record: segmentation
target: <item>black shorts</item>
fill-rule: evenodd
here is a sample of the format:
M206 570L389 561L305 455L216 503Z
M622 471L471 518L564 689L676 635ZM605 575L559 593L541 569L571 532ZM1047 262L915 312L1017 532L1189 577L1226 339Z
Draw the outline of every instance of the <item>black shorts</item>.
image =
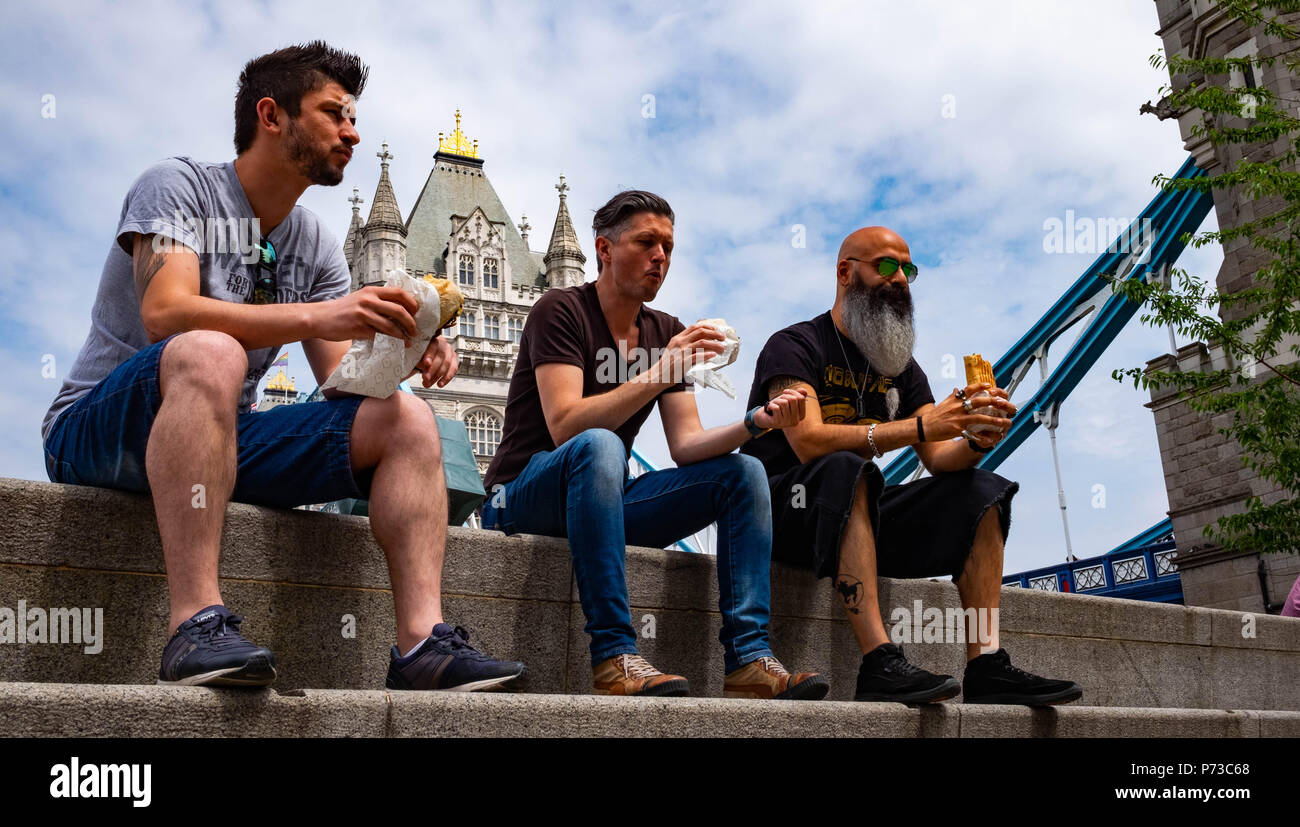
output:
M1010 503L1020 485L991 472L975 468L923 478L902 485L887 486L875 463L849 451L841 450L769 477L773 518L773 560L814 571L819 577L833 577L838 571L841 540L851 512L858 479L865 479L879 576L913 578L944 575L959 576L969 555L980 519L990 507L997 507L1004 542L1010 529Z

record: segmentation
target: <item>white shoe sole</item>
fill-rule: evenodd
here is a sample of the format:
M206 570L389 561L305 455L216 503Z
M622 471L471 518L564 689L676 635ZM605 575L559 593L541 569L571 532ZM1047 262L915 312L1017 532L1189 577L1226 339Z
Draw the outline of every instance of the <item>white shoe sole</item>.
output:
M519 674L477 681L437 691L454 692L471 692L494 687L515 679L519 677L522 673Z
M227 675L245 670L248 665L217 670L186 677L176 681L167 681L159 679L156 685L163 686L196 686L209 684L219 686L264 686L273 682L278 675L273 668L270 681L263 678L257 678L246 680L224 677Z

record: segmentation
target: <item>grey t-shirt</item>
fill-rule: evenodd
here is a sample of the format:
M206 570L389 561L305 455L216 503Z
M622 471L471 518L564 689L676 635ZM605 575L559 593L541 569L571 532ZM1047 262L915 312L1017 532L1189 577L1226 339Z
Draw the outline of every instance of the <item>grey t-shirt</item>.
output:
M254 281L259 277L256 247L262 234L231 162L208 163L175 156L150 167L134 183L125 197L115 238L104 265L92 311L90 332L42 423L42 441L46 439L57 416L138 351L151 344L142 322L134 284L132 253L133 233L152 234L183 244L198 253L201 296L244 304L252 299ZM350 272L340 244L316 215L302 206L295 206L286 219L266 236L279 255L275 276L279 303L323 301L347 296L351 286ZM248 351L249 368L239 403L241 412L251 409L259 382L284 345Z

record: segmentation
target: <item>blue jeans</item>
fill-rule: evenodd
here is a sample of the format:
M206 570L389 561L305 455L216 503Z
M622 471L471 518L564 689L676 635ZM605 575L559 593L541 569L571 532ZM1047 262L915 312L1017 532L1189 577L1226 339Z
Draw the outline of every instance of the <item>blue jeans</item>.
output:
M264 412L239 413L237 419L237 474L232 501L284 508L348 498L367 499L373 470L351 471L350 434L357 410L366 397L354 396L318 402L279 406ZM57 417L44 446L47 473L52 482L103 487L142 493L150 492L146 471L146 450L152 426L162 400L158 374L162 352L173 336L139 350Z
M662 548L717 521L717 560L722 627L720 635L727 673L771 653L767 630L770 612L771 509L768 482L762 463L752 457L732 453L686 466L629 477L626 453L621 439L610 430L588 429L552 451L535 454L520 475L498 491L490 492L482 510L484 528L568 538L594 665L615 655L638 652L631 622L625 574L625 545Z

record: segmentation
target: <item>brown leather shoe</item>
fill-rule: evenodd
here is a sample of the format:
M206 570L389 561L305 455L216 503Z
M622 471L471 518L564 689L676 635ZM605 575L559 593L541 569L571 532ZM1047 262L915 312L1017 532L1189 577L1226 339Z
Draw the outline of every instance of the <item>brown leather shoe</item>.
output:
M661 673L638 654L621 654L606 660L593 667L594 690L596 694L632 696L686 696L689 690L688 680L680 676Z
M829 692L829 683L817 673L801 672L792 675L772 656L760 658L727 675L724 684L724 697L733 698L807 700L819 700Z

